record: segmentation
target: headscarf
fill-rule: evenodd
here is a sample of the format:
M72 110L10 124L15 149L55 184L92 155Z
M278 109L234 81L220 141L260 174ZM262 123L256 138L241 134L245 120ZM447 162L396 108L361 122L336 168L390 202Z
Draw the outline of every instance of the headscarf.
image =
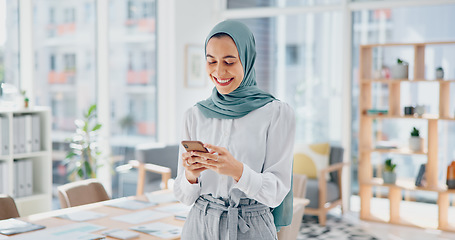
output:
M262 90L257 87L254 65L256 57L255 42L253 34L246 25L240 22L232 20L227 20L217 24L211 31L205 41L205 54L208 41L216 34L220 33L224 33L228 35L232 38L236 45L244 72L244 77L238 88L228 94L220 94L214 86L211 96L207 99L197 103L197 106L206 118L233 119L240 118L276 99L269 93Z

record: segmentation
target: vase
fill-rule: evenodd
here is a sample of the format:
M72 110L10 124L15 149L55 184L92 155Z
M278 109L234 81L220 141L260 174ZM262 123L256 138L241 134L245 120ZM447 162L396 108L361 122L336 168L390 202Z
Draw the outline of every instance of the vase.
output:
M393 65L391 68L391 78L394 79L408 79L408 65L400 64L396 65Z
M455 160L448 166L447 171L447 184L449 189L455 189Z
M412 136L409 140L409 149L413 151L422 151L424 147L424 139L420 137L416 137Z
M394 172L384 171L382 176L383 178L384 183L387 184L395 184L396 180L396 173Z

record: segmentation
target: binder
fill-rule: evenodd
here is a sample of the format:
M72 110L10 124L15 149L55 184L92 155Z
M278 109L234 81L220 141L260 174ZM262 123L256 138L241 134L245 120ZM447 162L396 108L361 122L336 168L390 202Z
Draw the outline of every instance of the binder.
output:
M40 119L39 115L32 115L32 137L33 141L32 146L32 151L34 152L41 151L40 129Z
M3 136L7 130L7 128L5 129L2 122L3 122L3 117L0 116L0 155L6 155L3 151L3 140L4 142L3 138L4 138ZM1 170L0 173L2 173Z
M3 178L4 173L3 169L5 164L1 162L0 163L0 173L1 178L0 181L1 179L0 186L0 194L6 194L5 190L4 189L5 182Z
M1 138L2 138L2 144L4 145L0 145L1 146L3 155L9 155L10 147L9 138L9 134L10 130L9 121L8 117L2 117L2 125L0 125L0 126L3 130Z
M19 153L25 153L26 151L26 147L25 130L25 116L23 115L19 116L18 115L19 123L19 141Z
M32 135L32 115L25 115L25 152L28 153L32 152L32 142L33 144Z
M3 191L5 194L9 194L9 173L8 164L4 163L3 164L3 170L2 174L3 178L2 180L3 184Z
M23 160L19 160L21 161L17 161L18 169L18 171L16 177L17 182L19 187L17 192L18 196L19 197L23 197L26 195L25 192L25 161Z
M18 194L19 185L18 180L18 162L16 161L14 161L13 166L14 169L13 170L14 174L13 172L14 185L12 194L14 198L17 197L19 197Z
M33 195L33 163L32 159L26 159L28 160L24 160L25 170L25 196L28 196Z
M13 116L13 149L13 153L15 154L19 153L19 123L18 116Z

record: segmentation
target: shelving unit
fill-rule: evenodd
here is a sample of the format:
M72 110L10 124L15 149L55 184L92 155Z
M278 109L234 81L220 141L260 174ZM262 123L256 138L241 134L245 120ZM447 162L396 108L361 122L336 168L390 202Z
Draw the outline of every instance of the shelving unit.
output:
M437 229L455 232L455 223L449 224L448 220L449 202L449 194L455 194L455 190L447 189L446 185L438 185L438 122L442 120L455 121L455 116L450 113L450 84L455 83L455 80L425 80L425 47L429 45L451 45L455 42L428 42L424 43L374 44L360 46L360 64L359 68L360 94L359 102L360 116L359 141L359 193L361 201L360 219L410 226L418 226L404 220L400 212L400 205L402 201L402 191L430 191L438 194L438 218ZM372 136L373 126L373 120L382 120L385 119L419 119L427 121L428 127L427 146L423 151L415 152L408 149L375 149ZM381 178L373 178L373 168L370 155L374 152L382 154L387 153L410 155L425 155L427 159L426 173L427 187L416 187L413 181L398 179L396 184L384 184ZM415 79L373 79L373 49L379 47L383 48L392 47L414 47L413 75ZM419 84L423 82L428 83L439 84L439 110L437 115L424 114L420 117L414 116L405 116L401 110L400 99L401 83ZM367 110L373 107L372 83L379 83L388 85L388 113L383 115L368 115ZM378 186L388 188L388 197L390 205L390 210L388 219L372 213L373 188Z
M51 140L51 120L50 109L47 107L35 107L30 109L16 110L0 110L0 117L2 118L1 131L2 142L8 144L8 149L0 151L0 162L6 166L6 178L0 177L1 182L6 188L3 193L14 197L20 216L26 216L32 214L51 210L52 194L52 162L51 153L52 149ZM39 129L37 145L34 149L28 149L21 153L15 153L13 147L17 142L18 135L15 129L18 122L13 120L19 116L39 117ZM16 179L23 178L28 174L18 174L15 169L15 162L25 161L26 160L31 160L32 168L32 194L27 196L17 197L18 193ZM32 135L31 131L35 126L29 124L30 127L21 130L24 136L28 136ZM22 139L26 142L25 138L29 140L29 136ZM19 124L23 128L25 124Z

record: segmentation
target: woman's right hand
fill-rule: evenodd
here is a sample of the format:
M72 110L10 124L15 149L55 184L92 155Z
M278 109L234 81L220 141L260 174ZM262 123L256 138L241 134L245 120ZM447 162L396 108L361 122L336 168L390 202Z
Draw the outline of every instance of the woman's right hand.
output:
M201 173L202 172L207 169L203 164L199 163L201 161L202 157L198 157L194 156L191 152L184 152L186 153L182 153L182 164L186 171L185 170L185 175L188 181L192 184L194 184L198 182L197 180Z

